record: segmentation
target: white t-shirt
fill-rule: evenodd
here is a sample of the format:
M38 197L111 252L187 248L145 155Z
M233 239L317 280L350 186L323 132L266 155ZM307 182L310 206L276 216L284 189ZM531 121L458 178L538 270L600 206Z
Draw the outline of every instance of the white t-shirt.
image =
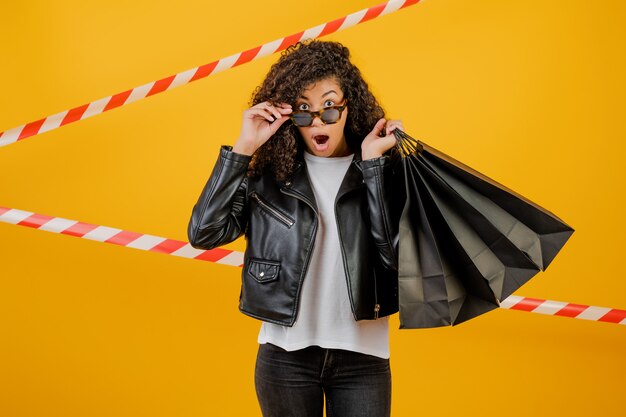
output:
M368 354L389 359L388 316L374 320L355 320L351 308L334 210L334 204L337 193L354 155L330 158L315 156L305 151L304 156L317 204L320 218L311 259L304 279L297 318L293 328L266 322L262 323L258 338L259 343L271 343L289 351L301 349L313 345L329 348L344 349Z

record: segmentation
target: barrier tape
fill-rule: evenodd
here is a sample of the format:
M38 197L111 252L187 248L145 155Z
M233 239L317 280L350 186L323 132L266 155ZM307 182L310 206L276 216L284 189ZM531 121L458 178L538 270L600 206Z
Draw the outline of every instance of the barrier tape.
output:
M343 17L308 29L204 65L175 74L114 95L103 98L5 131L0 133L0 146L5 146L35 135L43 133L77 121L85 119L171 89L248 62L285 49L301 40L321 37L353 26L418 3L422 0L390 0L390 1L365 9L356 12Z
M157 252L182 257L207 261L222 264L237 266L243 266L243 253L219 248L208 250L201 250L194 248L187 242L146 234L140 233L62 218L49 216L0 206L0 222L8 223L66 235L148 251Z
M44 215L0 206L0 222L25 226L41 230L108 243L115 244L136 249L207 261L215 263L243 267L244 253L220 248L208 250L200 250L192 247L189 243L157 236L129 231L72 220ZM558 316L626 325L626 310L592 306L517 296L511 295L500 303L500 308Z
M500 307L509 309L549 315L566 317L619 324L626 325L626 310L592 306L540 299L511 295L500 303Z

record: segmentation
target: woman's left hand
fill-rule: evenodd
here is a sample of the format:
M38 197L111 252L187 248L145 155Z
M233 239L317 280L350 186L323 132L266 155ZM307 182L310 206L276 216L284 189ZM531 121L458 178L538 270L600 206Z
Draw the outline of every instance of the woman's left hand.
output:
M366 136L361 145L362 157L363 160L372 159L382 156L384 152L392 148L396 143L395 135L391 132L397 128L404 130L401 120L388 120L381 118L376 124L371 132ZM384 128L386 132L386 136L379 136Z

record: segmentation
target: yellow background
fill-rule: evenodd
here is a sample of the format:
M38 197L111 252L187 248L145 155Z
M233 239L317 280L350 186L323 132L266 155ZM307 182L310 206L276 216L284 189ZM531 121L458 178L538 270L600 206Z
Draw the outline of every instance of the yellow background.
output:
M410 134L497 180L553 212L577 230L549 268L519 290L517 295L625 309L626 283L624 275L625 81L626 6L620 1L556 0L498 1L430 0L324 38L345 43L390 117L402 119ZM240 269L101 243L0 223L0 416L260 416L252 382L259 322L237 312ZM234 144L250 94L278 56L274 55L0 149L0 205L186 241L186 228L191 209L214 164L220 144ZM375 0L295 2L237 1L222 2L145 0L99 2L2 1L0 130L5 130L227 56L379 3ZM393 416L626 416L623 391L626 368L626 326L503 310L499 310L453 328L399 331L396 315L392 320ZM243 251L243 241L228 246Z

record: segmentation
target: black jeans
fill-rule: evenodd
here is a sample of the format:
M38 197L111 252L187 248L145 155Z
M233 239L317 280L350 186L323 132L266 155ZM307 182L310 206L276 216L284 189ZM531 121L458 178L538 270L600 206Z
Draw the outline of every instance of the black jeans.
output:
M389 417L391 402L391 378L389 360L357 352L337 349L327 349L315 346L289 352L277 346L268 343L259 345L255 373L255 383L258 400L264 417L319 417L323 416L324 394L326 398L326 417Z

